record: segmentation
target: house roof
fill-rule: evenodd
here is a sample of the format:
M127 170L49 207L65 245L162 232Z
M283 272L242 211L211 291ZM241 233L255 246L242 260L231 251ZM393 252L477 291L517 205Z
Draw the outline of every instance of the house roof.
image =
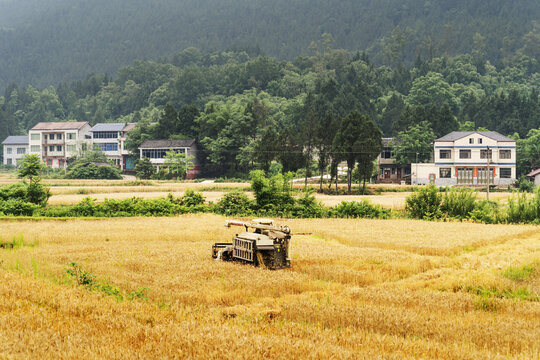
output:
M9 136L1 143L4 145L28 145L29 143L28 136Z
M135 128L136 124L134 123L130 123L126 124L122 131L127 132L128 132Z
M435 140L435 142L452 142L474 134L478 134L487 137L496 141L505 142L516 142L514 140L494 131L454 131L440 138Z
M88 122L41 122L37 124L32 128L29 130L78 130L89 124Z
M538 175L540 175L540 168L537 169L532 171L528 174L526 176L530 177L534 177Z
M92 127L90 131L93 132L118 132L123 130L126 125L125 123L99 123Z
M195 143L195 139L163 139L161 140L147 140L143 142L139 148L142 149L159 149L178 148L182 148L191 147Z

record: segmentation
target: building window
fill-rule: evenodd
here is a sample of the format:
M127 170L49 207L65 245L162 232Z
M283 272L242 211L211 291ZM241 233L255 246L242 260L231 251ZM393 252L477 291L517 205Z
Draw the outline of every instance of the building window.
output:
M472 138L469 139L469 144L474 144L474 139Z
M66 145L66 151L69 152L75 152L76 150L76 146L74 145Z
M94 143L94 148L95 150L110 151L117 151L118 149L118 144L116 143Z
M440 150L440 159L450 159L451 157L451 150Z
M499 158L502 159L511 159L511 150L500 150L499 153Z
M451 168L440 168L440 178L451 178Z
M480 153L480 158L483 159L491 159L492 157L492 150L481 150Z
M396 171L396 168L393 167L392 170L392 175L395 175Z
M40 140L40 133L33 133L30 135L30 139L33 140Z
M13 159L9 158L7 159L6 160L6 164L11 165L12 164L12 160Z
M471 150L460 150L460 159L470 159L471 157Z
M118 132L93 132L93 138L96 139L107 139L118 138Z
M55 134L49 134L49 138L50 140L54 140L55 138Z
M511 174L512 174L511 168L500 168L500 178L511 178Z
M17 148L17 154L21 155L22 154L26 154L26 148Z
M40 152L40 146L38 145L32 145L30 149L31 152Z
M169 149L143 149L142 152L142 156L145 157L153 159L160 159L164 158L167 151L169 151Z
M56 134L56 138L59 140L61 140L63 136L61 135L63 134L60 133Z
M12 154L12 148L10 147L9 146L6 150L6 154Z
M61 152L62 150L62 146L56 146L56 150L57 152Z
M76 138L76 133L72 132L66 134L66 139L71 140L75 140Z
M482 144L483 139L481 138L478 139L478 144Z
M55 146L49 146L49 150L50 152L54 152Z
M385 147L384 146L383 151L381 154L381 158L386 159L391 159L392 157L392 148L388 147Z

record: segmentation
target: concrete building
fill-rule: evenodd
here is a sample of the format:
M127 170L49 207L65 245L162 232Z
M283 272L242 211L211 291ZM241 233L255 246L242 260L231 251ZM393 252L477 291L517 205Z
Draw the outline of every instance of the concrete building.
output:
M29 145L28 136L9 136L2 142L3 148L3 165L17 165L18 160L24 157L29 151Z
M514 140L492 131L470 131L468 132L453 132L434 141L434 163L428 164L411 164L411 184L424 184L433 183L438 186L469 185L484 185L488 183L496 185L509 185L516 181L516 144Z
M140 152L140 158L149 158L152 163L159 169L165 162L165 156L166 152L173 150L178 152L182 152L187 155L192 157L192 160L194 167L188 170L186 178L194 178L199 174L200 168L197 158L197 149L195 140L191 139L185 140L165 139L163 140L148 140L144 141L139 148Z
M125 147L125 142L129 131L135 127L135 124L115 123L99 123L90 129L93 148L102 150L106 154L108 159L112 160L114 164L123 170L130 170L134 168L134 159L130 158L128 151Z
M383 146L383 150L379 156L377 160L379 167L379 174L377 180L378 183L399 183L405 180L410 177L410 166L404 166L397 164L394 156L393 147L396 141L399 141L392 138L382 138Z
M88 122L40 122L29 130L29 153L34 154L39 154L43 161L49 166L53 168L66 168L67 159L82 151L83 145L88 142L89 134L91 128Z

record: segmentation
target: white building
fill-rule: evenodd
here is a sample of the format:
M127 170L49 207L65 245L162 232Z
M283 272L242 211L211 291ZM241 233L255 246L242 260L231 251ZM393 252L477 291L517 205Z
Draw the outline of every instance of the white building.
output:
M516 144L514 140L492 131L470 131L468 132L453 132L434 141L434 163L428 164L411 164L411 171L412 184L424 184L433 183L438 186L467 185L486 185L489 179L490 184L499 185L510 185L516 180Z
M90 127L89 122L40 122L29 130L29 153L34 154L39 154L43 161L49 166L53 168L65 168L67 159L82 151L83 144L88 142Z
M3 148L3 165L17 165L18 160L24 157L28 153L29 145L28 136L9 136L2 142Z
M159 169L165 162L165 156L166 152L173 150L178 152L182 152L187 155L192 157L192 161L195 166L187 171L187 178L194 178L199 174L200 168L197 158L197 149L195 140L191 139L183 140L167 139L165 140L148 140L144 141L139 148L140 152L140 158L149 158L152 163Z
M125 143L128 132L135 127L135 124L115 123L99 123L90 129L93 146L94 149L100 149L106 154L108 159L114 161L115 165L124 170L134 168L134 162L130 160L128 151L125 147Z

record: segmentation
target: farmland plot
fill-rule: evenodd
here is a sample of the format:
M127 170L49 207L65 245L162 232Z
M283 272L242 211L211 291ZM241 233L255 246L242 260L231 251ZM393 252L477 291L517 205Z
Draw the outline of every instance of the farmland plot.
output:
M282 220L295 231L309 234L292 237L292 269L273 271L238 264L213 261L210 257L211 242L229 239L236 230L222 228L224 218L213 215L187 215L174 218L145 218L54 221L2 221L0 228L1 242L15 244L14 249L0 247L0 357L65 358L99 357L116 358L320 358L353 359L364 358L531 359L540 357L540 228L533 226L486 225L462 223L441 223L401 220ZM79 285L65 270L73 269L72 262L98 286Z

